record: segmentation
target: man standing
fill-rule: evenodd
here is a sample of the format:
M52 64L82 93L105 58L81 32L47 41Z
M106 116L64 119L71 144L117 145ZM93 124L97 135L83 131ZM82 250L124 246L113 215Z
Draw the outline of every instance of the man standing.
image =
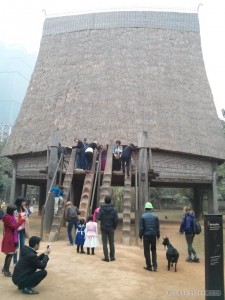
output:
M125 173L125 164L126 166L126 171L128 178L130 175L130 168L131 158L132 154L136 149L134 145L134 144L131 143L129 146L125 147L126 148L122 151L121 158L123 173Z
M102 261L109 262L109 256L111 261L115 261L115 255L114 236L114 232L117 226L118 222L118 215L117 210L111 203L111 199L110 195L105 197L105 202L101 207L98 214L98 220L101 221L101 229L103 248L104 258L102 258ZM107 240L109 242L110 252L109 250L110 257L108 254Z
M142 239L143 237L144 254L146 262L146 267L144 267L145 270L152 271L152 266L155 272L157 269L157 264L156 243L156 238L159 239L160 237L160 232L158 216L155 215L152 211L153 207L151 203L150 202L146 202L145 207L145 213L143 213L140 220L139 235L140 239ZM150 251L151 249L152 255L152 264L151 262Z
M12 280L14 284L18 286L18 289L22 290L22 293L31 295L36 294L40 294L37 292L32 289L39 284L47 275L47 271L45 269L47 265L49 258L48 256L51 251L49 247L38 257L36 252L39 248L41 239L36 236L32 236L29 240L29 247L25 245L22 249L20 258L16 265L12 276ZM41 271L37 271L38 268Z
M69 242L67 245L69 246L73 246L74 245L75 237L73 240L72 234L72 230L74 226L75 230L76 231L78 219L78 215L80 215L80 212L76 206L75 207L71 201L66 202L65 210L64 215L65 213L65 219L68 223L67 230Z

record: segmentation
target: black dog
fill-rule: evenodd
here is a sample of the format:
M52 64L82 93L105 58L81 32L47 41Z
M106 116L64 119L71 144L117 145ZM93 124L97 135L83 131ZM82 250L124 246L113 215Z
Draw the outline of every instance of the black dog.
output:
M166 247L167 245L166 259L167 257L168 263L168 272L170 269L170 265L172 268L174 263L175 265L175 273L177 270L176 268L179 256L179 254L177 250L170 244L169 239L167 236L166 238L162 238L165 240L161 243Z

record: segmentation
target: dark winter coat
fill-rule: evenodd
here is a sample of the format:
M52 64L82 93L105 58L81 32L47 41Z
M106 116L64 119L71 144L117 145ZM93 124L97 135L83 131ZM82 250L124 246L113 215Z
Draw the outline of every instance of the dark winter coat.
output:
M118 216L117 209L111 204L103 204L100 209L98 215L98 220L101 221L101 231L108 231L113 229L115 230L117 226L118 222Z
M21 256L14 269L12 279L15 285L19 285L23 282L32 274L38 269L45 269L47 265L47 263L49 259L48 255L45 255L44 253L39 256L37 256L37 252L32 248L26 245L22 248L21 252Z
M1 252L6 253L14 253L16 249L18 242L18 233L17 229L26 221L22 220L21 220L17 222L14 216L8 214L4 214L2 220L4 224L3 234L3 238L2 243ZM17 240L16 242L16 238L17 236Z
M149 210L142 214L140 221L139 232L139 237L141 238L144 236L157 236L158 239L160 235L159 221L158 216L156 216L153 212Z
M193 234L193 218L195 218L195 216L194 212L191 211L186 213L185 214L182 220L180 227L180 231L181 233L185 232L185 234Z
M132 153L134 150L135 152L135 148L132 146L126 146L128 147L124 147L126 148L122 151L121 158L130 159L131 159Z

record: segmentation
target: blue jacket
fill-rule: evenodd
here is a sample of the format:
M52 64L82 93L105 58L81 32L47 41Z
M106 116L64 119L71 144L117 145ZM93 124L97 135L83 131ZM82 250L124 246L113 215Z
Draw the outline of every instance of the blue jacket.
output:
M141 238L144 236L157 236L158 239L160 235L159 221L158 216L155 215L152 211L148 210L143 214L142 215L140 220L139 233L139 237Z
M193 234L193 218L195 218L195 216L194 212L186 212L184 216L181 223L180 227L180 231L181 233L185 232L185 234Z
M54 197L59 197L60 195L60 191L59 187L52 187L54 188L50 188L52 189L49 191L54 193Z

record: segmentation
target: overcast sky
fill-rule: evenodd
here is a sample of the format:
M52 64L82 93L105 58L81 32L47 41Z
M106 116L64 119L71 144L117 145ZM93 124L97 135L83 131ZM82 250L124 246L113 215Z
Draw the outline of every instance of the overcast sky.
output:
M202 46L204 59L208 77L219 117L222 118L221 109L225 107L225 84L224 80L225 76L225 19L224 15L225 9L225 0L112 0L81 0L0 0L0 43L9 46L13 46L18 45L23 47L29 52L34 52L38 54L45 14L49 16L97 11L129 9L134 10L140 9L153 10L179 11L198 12L199 16Z

